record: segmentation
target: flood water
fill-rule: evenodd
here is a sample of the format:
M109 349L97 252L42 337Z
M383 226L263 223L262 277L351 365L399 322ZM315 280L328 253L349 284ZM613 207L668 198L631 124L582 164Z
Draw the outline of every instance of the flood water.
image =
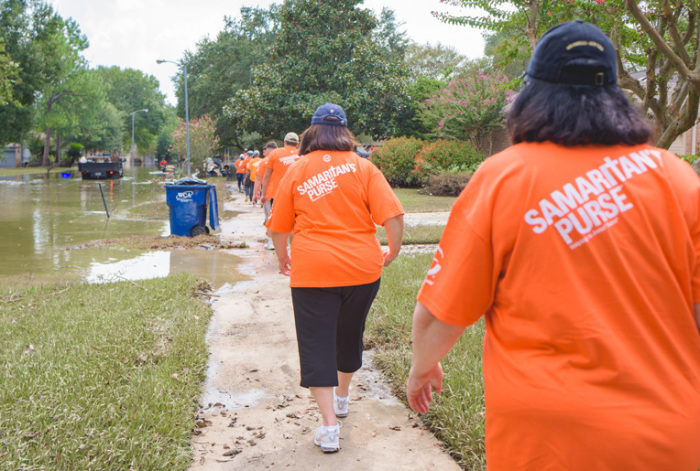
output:
M189 272L209 280L217 288L241 278L236 269L239 258L216 250L197 250L147 251L119 248L114 246L83 248L79 247L90 242L132 236L166 236L170 234L168 220L150 220L138 215L143 205L165 205L165 191L161 183L162 175L151 169L125 169L124 178L117 180L82 180L76 169L70 174L46 174L0 177L0 199L2 206L0 213L0 290L19 288L38 284L71 281L104 282L124 279L133 280L165 276L172 273ZM107 217L100 189L101 184L110 217Z

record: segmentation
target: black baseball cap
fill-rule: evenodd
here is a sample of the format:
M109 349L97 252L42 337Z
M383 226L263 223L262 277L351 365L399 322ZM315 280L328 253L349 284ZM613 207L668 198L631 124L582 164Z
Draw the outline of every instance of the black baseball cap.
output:
M533 79L552 83L599 86L617 83L616 60L616 54L613 44L597 26L578 20L560 24L551 28L543 35L538 43L527 67L525 75L526 80Z

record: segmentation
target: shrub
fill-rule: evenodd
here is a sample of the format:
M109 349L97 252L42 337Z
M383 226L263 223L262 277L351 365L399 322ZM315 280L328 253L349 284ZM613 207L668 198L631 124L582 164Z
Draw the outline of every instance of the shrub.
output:
M423 140L410 137L400 137L385 141L382 145L373 151L370 159L382 172L391 185L403 187L419 186L420 182L416 180L416 176L414 173L416 156L426 143Z
M484 156L472 146L469 142L463 141L441 139L423 147L416 157L416 165L413 172L416 180L424 184L428 181L428 176L446 172L473 171L483 161Z
M503 110L511 95L509 90L510 84L506 76L497 71L486 74L479 72L475 74L469 74L454 80L422 104L420 114L424 125L430 129L435 137L469 140L475 145L479 145L482 139L495 130L503 127L505 115Z
M456 173L443 173L435 175L429 175L426 184L420 192L434 196L458 196L466 186L472 176L472 172L460 172Z

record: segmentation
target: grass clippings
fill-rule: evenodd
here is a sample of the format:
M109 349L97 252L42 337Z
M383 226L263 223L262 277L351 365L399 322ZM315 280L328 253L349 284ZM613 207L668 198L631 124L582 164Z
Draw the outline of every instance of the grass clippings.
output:
M131 283L121 282L98 285L79 284L60 287L44 286L0 294L0 351L3 359L0 370L0 470L54 469L59 470L106 470L149 469L186 470L192 462L190 443L201 385L205 376L208 354L205 337L211 312L206 304L197 299L207 294L207 286L189 274Z
M463 468L475 471L485 471L484 425L485 413L483 395L482 350L485 327L483 320L466 330L453 349L442 361L444 372L443 395L437 396L428 413L422 416L423 421L434 432L445 448ZM376 349L374 359L391 383L395 394L406 402L405 387L411 362L411 334L412 316L416 301L416 295L424 279L433 257L432 253L398 257L391 265L383 270L380 290L368 317L365 344Z

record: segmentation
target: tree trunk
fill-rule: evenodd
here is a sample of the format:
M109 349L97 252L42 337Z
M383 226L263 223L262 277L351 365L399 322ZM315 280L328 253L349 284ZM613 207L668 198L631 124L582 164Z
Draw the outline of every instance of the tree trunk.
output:
M55 164L58 165L60 164L60 135L57 133L55 140L56 144L56 160Z
M43 155L42 162L42 166L44 167L48 167L49 165L49 151L50 143L51 129L47 127L45 131L45 139Z

